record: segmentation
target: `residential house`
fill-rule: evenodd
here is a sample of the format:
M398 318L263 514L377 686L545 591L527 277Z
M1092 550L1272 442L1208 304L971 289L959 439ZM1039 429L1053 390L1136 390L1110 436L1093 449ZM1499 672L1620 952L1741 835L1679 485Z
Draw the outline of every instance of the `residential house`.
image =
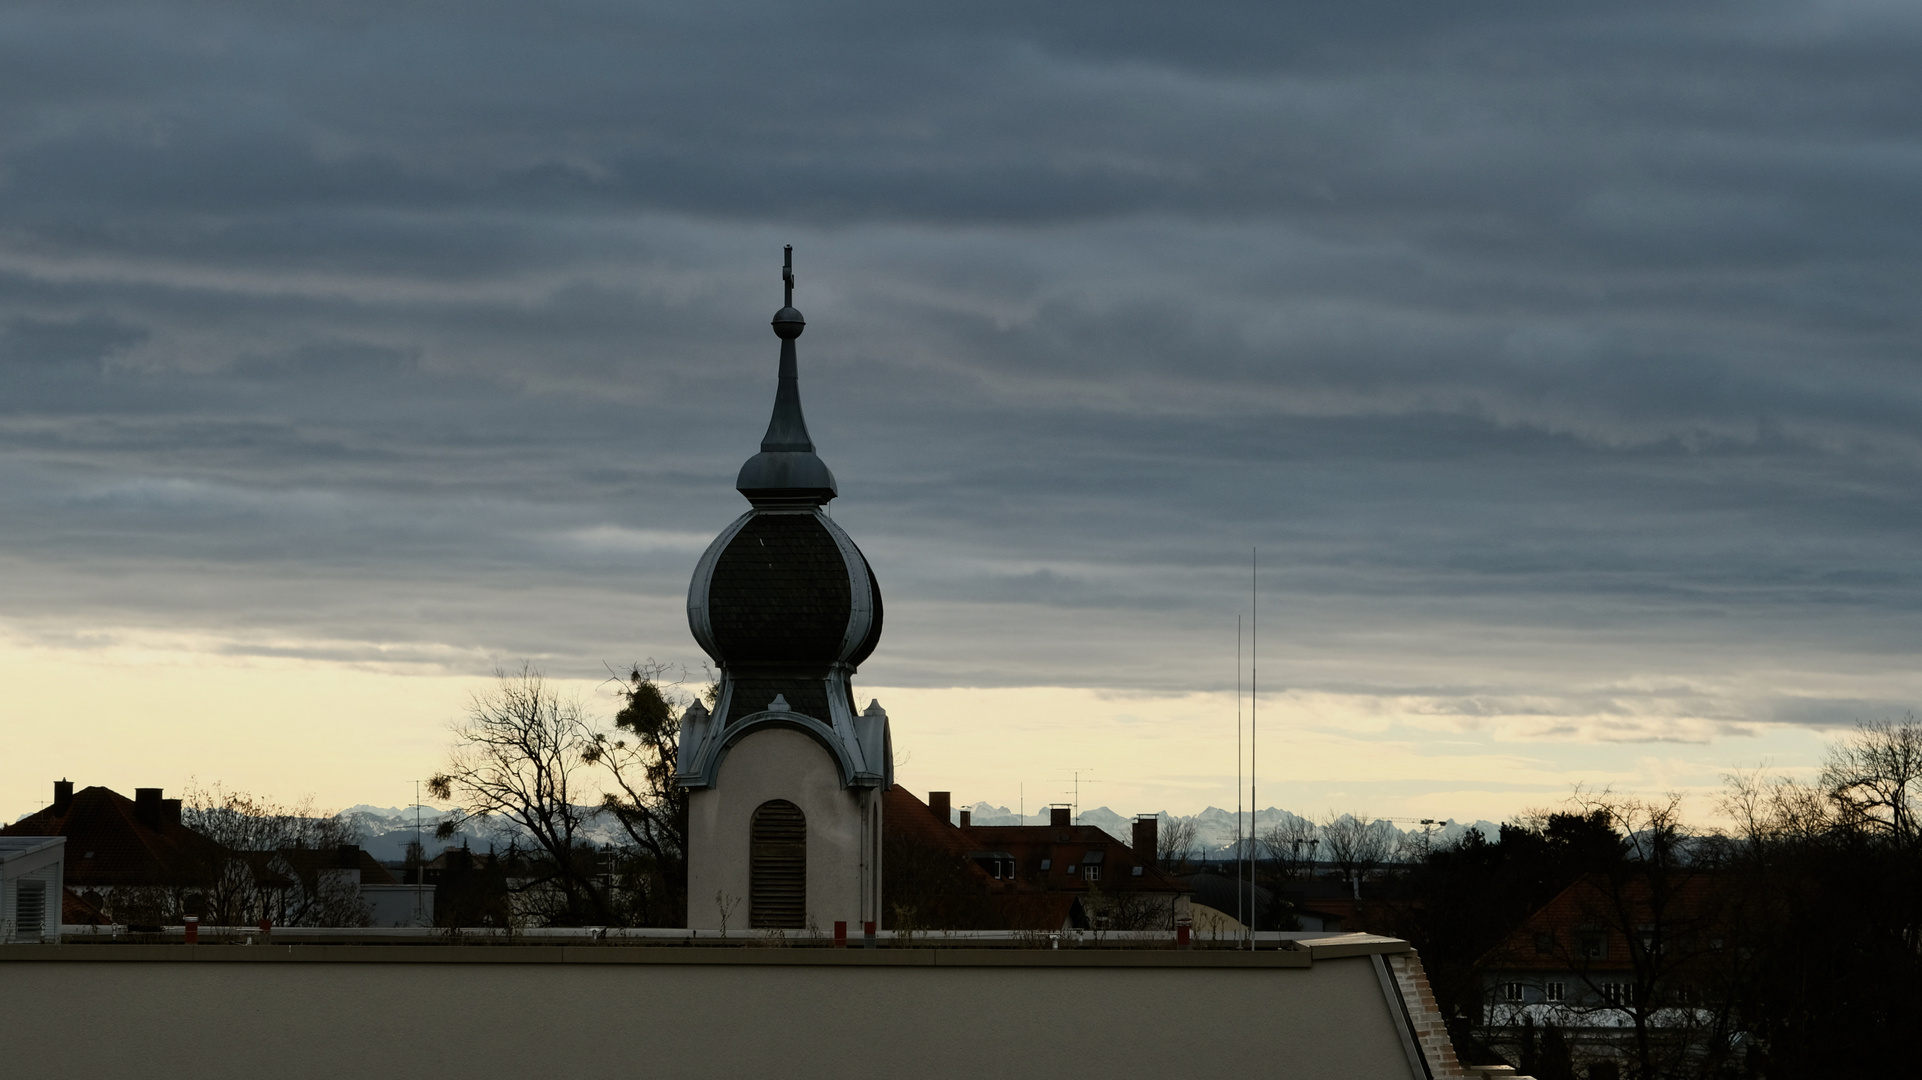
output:
M1664 1075L1741 1046L1743 1036L1729 1027L1728 991L1738 960L1724 930L1729 897L1722 881L1705 871L1652 878L1646 874L1615 876L1592 874L1579 879L1530 916L1478 962L1485 986L1482 1022L1475 1034L1487 1045L1518 1059L1527 1040L1552 1028L1567 1048L1578 1074L1600 1079L1642 1071L1637 1048L1646 1042L1653 1066Z
M220 846L181 824L181 800L163 798L162 788L138 788L132 800L102 786L76 790L70 781L55 782L53 803L39 811L0 829L0 837L65 837L64 889L113 921L131 925L163 925L199 909L213 883L225 853Z
M1147 816L1135 822L1133 845L1125 844L1098 827L1072 825L1067 807L1052 808L1049 825L976 826L964 809L955 822L949 792L932 792L926 804L896 784L886 793L886 883L891 927L912 923L931 929L1009 928L1053 931L1066 928L1122 931L1170 929L1190 917L1188 887L1157 867L1158 820Z
M113 924L155 930L191 915L208 922L251 923L264 919L278 925L413 925L422 903L431 924L431 896L398 884L386 870L355 845L321 849L289 847L266 851L233 851L182 823L182 801L165 798L161 788L138 788L132 800L102 786L76 790L72 781L56 781L51 805L0 829L0 838L65 838L64 885L59 915L50 922Z

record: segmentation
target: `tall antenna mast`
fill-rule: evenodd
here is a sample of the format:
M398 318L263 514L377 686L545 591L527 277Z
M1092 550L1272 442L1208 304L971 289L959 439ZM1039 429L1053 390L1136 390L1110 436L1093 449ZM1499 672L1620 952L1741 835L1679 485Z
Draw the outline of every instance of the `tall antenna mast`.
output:
M1237 919L1245 921L1247 916L1243 906L1243 893L1242 852L1243 840L1242 767L1244 758L1242 741L1241 678L1242 643L1243 629L1242 615L1237 614L1236 691L1237 779L1236 783L1237 803L1235 845L1234 849L1236 866L1237 895L1236 910Z
M412 897L414 913L417 922L424 917L424 907L422 897L426 859L421 840L422 810L420 792L420 781L416 779L416 833L413 856L414 886Z
M1249 776L1250 826L1251 835L1258 830L1258 801L1256 793L1257 761L1258 654L1258 550L1251 547L1251 607L1249 660L1250 674L1249 724L1250 730ZM1252 914L1254 906L1255 848L1250 844L1250 906ZM1250 950L1255 949L1254 926L1251 921L1249 933Z

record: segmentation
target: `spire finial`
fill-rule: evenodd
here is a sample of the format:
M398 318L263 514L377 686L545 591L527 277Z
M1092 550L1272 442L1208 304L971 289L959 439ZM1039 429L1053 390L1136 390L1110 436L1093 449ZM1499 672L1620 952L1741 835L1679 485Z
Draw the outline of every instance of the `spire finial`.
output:
M790 341L801 334L806 323L800 312L792 306L794 279L792 264L793 245L785 245L782 275L784 286L784 306L773 316L772 325L775 333L785 341ZM787 353L783 353L783 372L787 371Z
M768 428L761 444L761 452L743 465L736 487L757 505L819 505L835 497L835 483L831 472L816 454L801 411L795 341L805 328L804 316L792 306L793 284L792 245L785 245L783 269L784 305L772 318L772 328L781 341L776 400Z

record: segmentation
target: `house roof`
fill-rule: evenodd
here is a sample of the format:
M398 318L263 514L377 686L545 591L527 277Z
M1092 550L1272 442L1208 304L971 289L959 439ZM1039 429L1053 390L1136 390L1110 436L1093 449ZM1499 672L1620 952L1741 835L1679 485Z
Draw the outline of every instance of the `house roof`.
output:
M951 824L940 820L929 806L899 784L893 784L883 795L883 828L890 837L908 840L919 846L966 856L972 847L960 830Z
M105 787L95 786L76 791L61 816L52 805L0 829L0 836L66 836L65 882L72 887L168 885L195 885L209 880L220 858L220 845L163 816L146 821L131 800Z
M70 925L106 925L112 922L93 898L79 894L69 888L63 890L61 922ZM92 897L99 897L96 892Z
M884 791L884 829L889 847L900 845L944 856L956 875L945 880L952 893L938 911L922 912L922 919L957 919L956 926L975 929L1057 930L1077 921L1080 897L1074 893L1021 889L1015 881L994 879L982 864L977 841L953 825L940 820L929 807L897 784Z
M1647 876L1632 876L1617 883L1604 874L1590 874L1578 879L1533 913L1477 961L1479 967L1507 971L1630 970L1634 967L1628 935L1659 924L1665 936L1675 941L1684 936L1713 938L1721 924L1720 913L1726 890L1722 880L1709 873L1693 873L1672 888L1658 921L1653 904L1654 893Z
M1085 893L1092 887L1108 892L1133 891L1188 893L1186 884L1137 858L1131 847L1095 826L957 826L943 821L923 802L897 784L886 793L884 828L926 846L935 847L965 857L979 868L984 860L1013 859L1015 877L1011 880L994 878L986 868L980 868L982 878L1012 892ZM1101 866L1098 879L1091 887L1085 867Z
M284 848L271 854L285 860L288 867L307 880L320 870L358 870L359 883L365 885L388 885L399 884L392 874L366 851L354 845L344 845L338 848Z
M972 826L960 830L973 842L970 849L1006 853L1014 858L1016 878L1022 885L1049 892L1083 892L1097 887L1105 891L1137 891L1181 893L1188 891L1179 881L1137 858L1130 847L1096 826ZM1099 879L1091 884L1088 879L1088 867L1100 866Z
M94 786L74 792L63 815L52 804L0 830L0 837L66 837L64 880L73 890L119 886L193 886L207 882L227 853L221 845L173 819L166 811L152 818L143 815L135 802L105 787ZM366 851L353 847L236 853L264 883L281 883L271 863L283 857L290 868L305 877L319 869L359 869L361 884L396 884L395 878Z
M1252 907L1263 922L1270 913L1274 898L1269 889L1211 871L1203 871L1180 879L1192 892L1194 902L1201 903L1245 924L1249 913L1242 909ZM1252 895L1252 905L1244 898L1238 903L1238 897L1245 898Z

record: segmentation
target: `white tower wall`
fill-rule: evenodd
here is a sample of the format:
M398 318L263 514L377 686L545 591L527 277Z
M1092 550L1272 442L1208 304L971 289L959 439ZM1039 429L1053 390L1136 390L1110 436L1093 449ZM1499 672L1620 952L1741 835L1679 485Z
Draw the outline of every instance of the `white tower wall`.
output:
M863 921L879 920L882 800L878 788L841 788L835 760L813 737L792 729L775 727L750 732L728 750L713 786L689 790L688 926L699 929L722 929L722 903L733 902L725 924L730 933L750 933L750 832L754 811L769 800L785 800L799 806L806 819L807 856L806 918L822 934L831 934L835 921L847 921L851 934L859 935Z

